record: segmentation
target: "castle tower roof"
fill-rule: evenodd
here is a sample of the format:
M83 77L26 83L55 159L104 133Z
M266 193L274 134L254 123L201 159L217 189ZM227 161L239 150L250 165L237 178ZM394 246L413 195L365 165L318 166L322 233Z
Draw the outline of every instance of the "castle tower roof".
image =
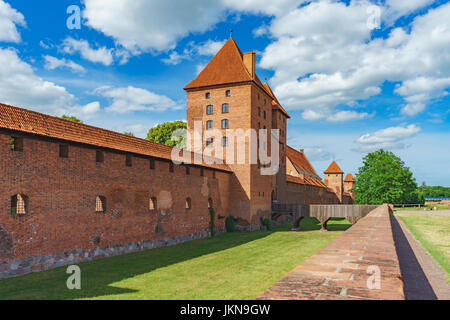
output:
M356 180L352 174L347 174L346 178L345 178L344 182L355 182Z
M328 174L344 174L344 173L340 168L335 161L333 161L326 171L323 173Z

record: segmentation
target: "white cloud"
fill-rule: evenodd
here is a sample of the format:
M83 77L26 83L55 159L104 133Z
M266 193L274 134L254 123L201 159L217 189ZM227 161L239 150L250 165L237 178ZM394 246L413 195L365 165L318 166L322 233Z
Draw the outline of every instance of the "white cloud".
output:
M45 57L44 55L45 64L45 68L48 70L54 70L60 68L68 68L72 70L74 72L82 73L86 72L85 68L78 64L70 60L64 59L59 59L55 57L47 55Z
M353 1L348 5L339 2L323 0L309 3L285 14L276 16L268 28L270 35L274 40L264 51L260 66L275 71L272 82L278 98L287 108L305 110L304 119L324 119L331 113L335 113L336 105L354 105L360 100L365 100L380 93L382 84L387 81L400 83L400 87L395 92L403 97L406 103L402 111L403 115L414 115L425 109L431 99L446 95L447 81L450 75L450 3L444 4L418 17L405 29L399 28L394 29L387 39L373 38L372 32L367 26L368 15L366 10L372 4L367 1ZM424 78L430 81L428 88L423 86L409 90L403 89L402 84L406 85L417 78ZM416 1L402 9L403 15L427 5L424 1Z
M107 66L111 65L113 62L113 49L109 49L105 47L101 47L97 49L92 49L88 41L84 40L76 40L68 36L63 42L62 48L63 52L70 54L78 53L85 59L95 63L99 63L103 64Z
M7 3L2 0L0 0L0 42L12 42L17 43L21 42L21 37L17 29L16 24L25 28L26 24L24 17L21 13L14 9Z
M302 3L307 2L304 0L279 0L275 1L271 0L223 0L223 2L226 6L235 10L253 13L260 13L270 15L279 15L290 10L295 8Z
M169 54L168 58L161 59L162 62L169 65L176 65L180 63L184 60L192 60L196 56L213 56L222 48L226 41L227 40L220 41L216 41L209 39L208 41L201 43L196 43L192 42L188 44L181 54L175 51L173 51Z
M100 110L100 106L98 102L91 103L85 106L81 106L77 104L76 98L63 87L59 86L52 82L46 81L35 74L31 66L20 59L16 51L12 49L0 49L0 87L0 92L1 102L22 107L31 109L45 113L60 116L64 114L69 114L81 117L83 119L87 119L94 116Z
M385 149L402 149L406 147L404 140L412 137L418 134L421 130L421 128L415 125L410 125L406 127L397 126L399 127L392 127L385 129L377 131L375 133L363 135L357 139L358 149L365 152L377 150L382 148Z
M327 118L328 121L333 122L342 122L355 120L359 120L366 119L374 116L368 113L361 113L354 111L338 111Z
M304 147L304 149L305 153L310 161L325 161L332 160L333 158L333 154L325 149L325 148L318 146L313 146L309 147Z
M154 93L144 89L128 86L130 87L119 88L105 87L97 88L94 92L113 101L105 110L111 112L122 114L138 111L165 111L171 109L173 110L182 109L183 107L175 102L171 99L165 96Z
M121 45L130 51L136 53L140 52L163 51L174 48L178 40L194 32L205 32L225 18L224 6L221 2L208 0L188 1L130 0L115 1L103 0L85 0L85 8L83 15L89 26L113 38Z

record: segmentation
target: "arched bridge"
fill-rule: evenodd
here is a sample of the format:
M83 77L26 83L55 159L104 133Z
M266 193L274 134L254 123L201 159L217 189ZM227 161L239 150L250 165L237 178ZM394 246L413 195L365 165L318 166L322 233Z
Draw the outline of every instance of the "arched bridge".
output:
M377 205L309 205L287 204L272 204L272 219L276 220L283 215L288 215L292 217L294 222L294 230L300 230L300 223L303 218L310 217L316 218L322 225L321 231L327 231L327 223L332 218L346 218L351 224L355 224L360 219L364 217L379 206Z

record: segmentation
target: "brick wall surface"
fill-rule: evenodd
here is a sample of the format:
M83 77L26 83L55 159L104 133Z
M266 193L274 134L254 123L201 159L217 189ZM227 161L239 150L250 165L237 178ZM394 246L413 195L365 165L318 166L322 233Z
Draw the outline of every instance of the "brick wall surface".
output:
M224 226L225 217L229 215L229 204L228 193L231 175L217 170L214 178L213 169L204 169L204 177L200 173L200 168L192 167L188 176L184 166L176 166L173 173L169 173L169 162L156 160L156 167L153 171L150 167L150 158L132 155L132 167L126 167L126 154L104 149L104 163L96 163L96 148L69 143L69 158L59 157L59 142L35 136L24 136L22 152L12 151L10 147L10 132L0 132L0 151L3 156L0 159L0 193L0 262L12 259L24 259L34 256L70 252L74 250L93 250L98 247L107 247L136 242L173 238L185 235L202 233L209 228L210 215L208 209L208 202L211 198L216 212L216 224L219 228ZM11 214L11 197L18 194L25 195L27 199L27 214L22 216ZM106 197L106 212L96 213L96 196ZM152 197L157 197L157 210L150 210L149 202ZM186 211L186 198L191 198L193 207Z

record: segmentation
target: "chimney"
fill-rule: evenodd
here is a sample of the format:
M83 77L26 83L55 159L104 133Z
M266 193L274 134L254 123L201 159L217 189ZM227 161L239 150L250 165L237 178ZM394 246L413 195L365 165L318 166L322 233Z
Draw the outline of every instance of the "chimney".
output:
M248 71L253 79L255 79L255 52L249 52L243 54L243 62Z

